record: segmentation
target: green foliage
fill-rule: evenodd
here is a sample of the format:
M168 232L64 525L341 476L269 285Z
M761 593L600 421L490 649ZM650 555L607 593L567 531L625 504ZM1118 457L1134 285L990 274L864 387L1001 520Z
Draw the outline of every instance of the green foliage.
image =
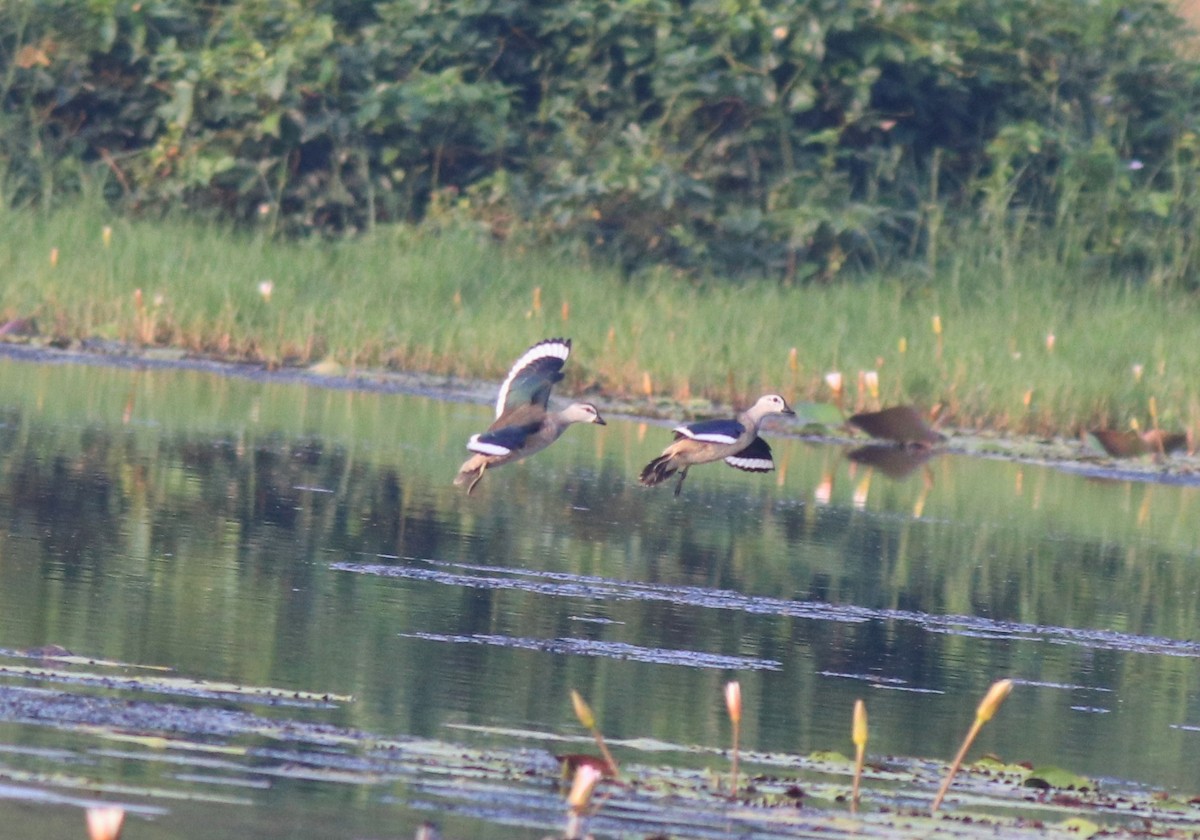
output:
M1033 768L1023 782L1023 786L1044 789L1053 788L1067 790L1087 791L1097 789L1097 784L1093 781L1070 771L1054 766L1047 765Z
M858 283L833 283L797 292L772 281L691 283L665 270L632 277L575 259L492 241L476 232L391 225L343 242L291 241L231 233L227 225L125 219L100 205L79 203L47 214L0 208L0 320L7 341L34 331L18 322L36 320L36 333L24 340L64 347L97 338L280 366L325 366L353 370L389 368L490 379L502 377L517 350L547 335L570 335L578 344L565 385L652 410L651 394L706 414L711 400L744 405L765 391L780 392L809 420L833 425L838 418L802 403L829 403L828 371L844 373L848 408L873 408L860 374L876 370L882 403L914 402L924 408L939 406L944 423L1017 432L1076 434L1079 428L1152 426L1155 414L1163 429L1200 428L1199 343L1181 339L1194 333L1200 300L1179 290L1150 295L1132 283L1097 282L1090 267L1063 265L1057 237L1032 230L1008 263L995 254L987 228L965 235L934 275L874 271ZM438 206L435 221L454 213Z
M1198 246L1192 231L1200 206L1197 64L1177 53L1179 21L1162 2L939 0L927 3L754 0L624 0L531 4L502 0L322 0L239 0L218 4L156 0L13 0L0 10L0 162L5 201L43 205L99 179L110 196L142 209L179 205L290 233L364 231L381 221L420 221L443 193L463 216L501 236L582 243L615 256L627 269L662 262L702 272L764 273L792 280L830 279L847 266L878 265L912 254L935 265L947 249L944 219L978 215L992 225L997 251L1013 252L1027 225L1050 226L1062 236L1064 260L1097 260L1162 286L1188 280Z

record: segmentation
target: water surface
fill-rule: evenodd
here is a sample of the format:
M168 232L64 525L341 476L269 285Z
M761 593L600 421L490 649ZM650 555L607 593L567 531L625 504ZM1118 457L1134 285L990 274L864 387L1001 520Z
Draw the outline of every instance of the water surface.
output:
M581 736L567 697L574 687L592 702L606 736L718 750L729 740L720 687L739 678L747 705L743 742L748 749L777 752L848 751L848 719L854 698L867 699L874 754L950 756L990 681L1007 676L1021 681L975 752L1190 792L1199 773L1200 503L1194 486L1094 479L1046 467L945 454L911 465L857 463L842 446L806 441L778 425L768 432L780 470L769 476L746 475L717 464L693 469L680 499L632 480L669 439L669 427L609 415L605 428L577 427L536 459L490 472L469 499L450 484L468 436L488 423L488 405L218 376L202 372L0 362L0 819L33 835L77 823L79 803L115 799L140 809L136 837L406 836L430 818L452 837L543 836L545 831L484 809L449 806L412 774L397 745L430 743L527 749L533 767L564 746L536 739ZM208 687L137 684L155 675L269 688L301 696L226 694ZM171 730L176 709L209 713L204 732ZM712 756L667 750L661 761L706 766Z

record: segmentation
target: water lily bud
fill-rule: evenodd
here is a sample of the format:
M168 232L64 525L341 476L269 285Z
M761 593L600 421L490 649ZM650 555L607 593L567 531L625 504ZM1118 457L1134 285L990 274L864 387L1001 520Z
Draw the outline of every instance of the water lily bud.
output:
M864 747L868 739L868 719L864 701L860 699L856 699L853 710L852 740L855 745L860 748Z
M591 730L595 728L595 717L590 707L582 697L576 690L572 689L571 696L576 716L585 728Z
M582 812L588 805L595 787L602 775L600 770L589 764L582 764L576 770L571 788L567 798L568 808L577 813Z
M994 682L978 707L976 717L981 722L986 722L990 720L1013 687L1013 679L1005 679Z
M740 686L739 681L729 681L725 687L725 696L726 704L730 718L735 723L740 723L742 712L742 704Z
M125 813L124 809L114 806L107 807L91 807L86 810L86 817L88 833L90 840L118 840L121 832Z
M872 399L878 399L879 395L879 376L877 370L868 370L863 373L863 378L866 388Z

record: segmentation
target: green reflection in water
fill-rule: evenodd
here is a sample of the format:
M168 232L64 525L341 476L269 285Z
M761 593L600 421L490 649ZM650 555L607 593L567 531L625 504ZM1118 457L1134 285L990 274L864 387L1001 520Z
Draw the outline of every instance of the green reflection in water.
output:
M303 717L380 734L487 742L478 727L523 727L575 734L567 691L575 687L590 699L608 736L719 746L728 739L720 686L737 675L747 700L744 744L768 751L848 750L850 707L862 695L871 709L873 752L949 756L984 689L1000 675L1023 679L976 751L1186 788L1200 771L1199 734L1175 727L1200 723L1197 695L1200 621L1197 592L1200 502L1195 488L1092 480L1042 467L940 455L899 480L845 458L842 449L770 433L780 471L768 477L745 475L717 465L695 469L680 500L636 485L636 471L669 440L668 428L611 417L606 429L578 428L532 461L499 469L468 499L450 485L468 435L487 424L488 406L171 371L0 363L0 646L9 650L54 644L87 656L171 667L184 676L354 695L354 702ZM254 801L353 804L385 818L396 811L371 791L323 793L286 785ZM71 737L6 725L5 742L71 743ZM595 641L596 649L565 651L559 639ZM106 773L133 773L126 762L110 761ZM690 653L691 664L663 664L667 656Z

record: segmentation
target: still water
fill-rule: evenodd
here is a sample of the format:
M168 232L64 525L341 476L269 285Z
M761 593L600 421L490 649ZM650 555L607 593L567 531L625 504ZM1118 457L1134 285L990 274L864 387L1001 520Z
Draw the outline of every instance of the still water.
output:
M780 470L764 478L713 465L693 470L680 498L636 485L637 470L669 440L669 427L609 415L607 428L577 427L532 461L489 472L470 499L450 485L468 436L488 423L487 404L164 370L0 361L0 823L32 836L82 836L79 804L115 799L133 810L130 837L410 836L429 818L449 837L541 837L547 832L471 807L453 808L391 760L398 743L528 750L530 762L589 744L551 740L582 735L568 700L572 687L589 699L620 760L622 739L720 749L730 737L720 689L732 677L743 683L745 748L773 752L847 751L850 707L861 696L871 711L873 755L951 756L986 686L1003 676L1020 682L974 751L1194 793L1200 765L1200 491L1195 486L1099 480L1051 468L946 454L899 471L853 463L841 446L805 441L777 423L767 432ZM704 763L710 758L668 751L650 761Z

